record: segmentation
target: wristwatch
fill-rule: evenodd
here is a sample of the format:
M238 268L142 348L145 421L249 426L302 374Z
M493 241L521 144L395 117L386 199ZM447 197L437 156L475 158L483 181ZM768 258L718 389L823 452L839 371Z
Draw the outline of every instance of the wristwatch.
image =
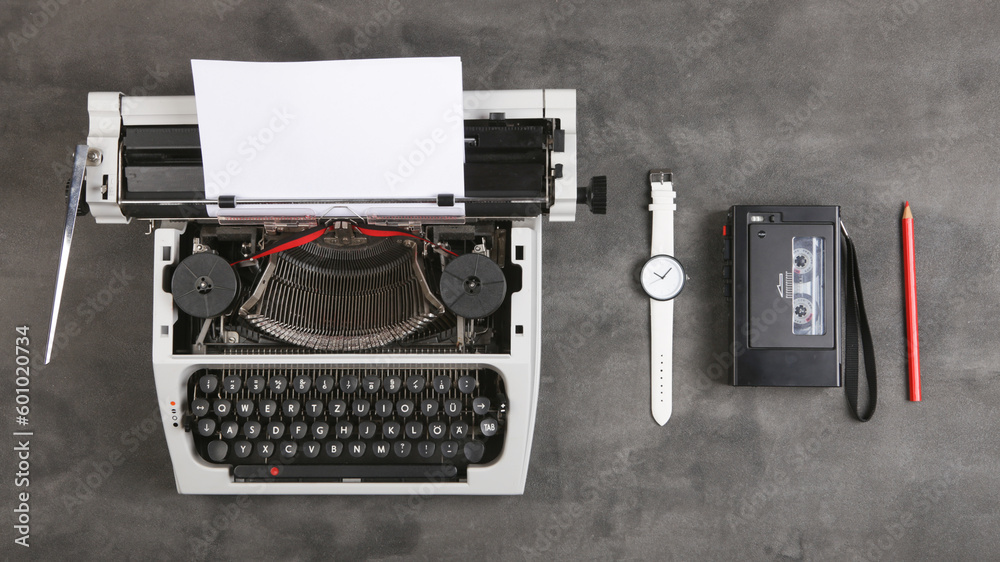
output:
M652 232L651 255L642 268L640 275L641 286L650 298L651 332L651 410L654 418L661 426L669 420L672 410L672 351L673 329L673 299L682 292L685 282L685 275L682 264L673 256L674 230L675 193L672 188L672 175L669 169L650 171L650 180L652 199L649 209L652 213Z

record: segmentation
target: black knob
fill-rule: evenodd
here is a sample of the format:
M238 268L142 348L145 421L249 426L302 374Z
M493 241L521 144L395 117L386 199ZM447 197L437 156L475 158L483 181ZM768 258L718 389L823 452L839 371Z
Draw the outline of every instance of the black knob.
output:
M607 180L606 176L596 176L591 178L590 185L578 188L577 204L586 204L593 214L606 214L607 204Z

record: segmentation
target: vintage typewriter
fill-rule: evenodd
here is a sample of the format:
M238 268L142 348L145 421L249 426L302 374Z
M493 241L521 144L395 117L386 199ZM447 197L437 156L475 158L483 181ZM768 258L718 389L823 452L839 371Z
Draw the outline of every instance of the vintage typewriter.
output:
M542 215L554 221L573 221L578 203L604 214L606 202L606 179L596 176L583 189L576 186L575 90L465 92L465 198L436 204L465 203L463 220L407 216L227 217L224 210L238 202L206 199L194 96L127 97L115 92L89 95L90 130L87 145L78 147L68 191L67 228L56 293L57 314L75 216L90 213L100 224L148 220L154 243L152 354L157 394L178 492L198 494L422 494L519 494L525 484L539 389ZM218 216L210 218L207 205L218 205Z

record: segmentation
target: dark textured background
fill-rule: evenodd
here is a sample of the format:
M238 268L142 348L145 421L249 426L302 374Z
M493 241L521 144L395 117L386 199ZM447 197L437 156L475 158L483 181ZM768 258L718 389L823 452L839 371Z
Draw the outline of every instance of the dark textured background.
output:
M87 137L86 93L97 89L163 95L192 94L189 58L271 61L460 54L467 89L578 88L580 176L608 175L611 209L605 218L581 213L574 224L545 224L542 386L527 488L522 497L203 497L178 495L157 417L150 360L151 241L142 225L98 226L88 217L78 227L63 308L63 323L77 321L82 333L65 339L51 366L32 371L31 551L12 546L14 460L10 436L0 448L2 554L51 558L61 552L106 558L353 557L455 559L466 556L697 559L998 559L1000 353L997 222L1000 214L997 184L1000 23L996 2L842 1L631 2L615 9L592 2L421 3L399 0L386 22L384 1L330 3L295 1L271 8L237 0L158 2L49 0L51 16L42 16L45 2L0 2L0 171L4 193L0 226L1 338L0 429L13 432L13 327L28 323L36 351L44 346L59 247L69 150ZM881 396L875 420L863 426L850 418L842 390L730 388L718 375L715 356L725 350L726 313L720 292L720 231L726 209L733 203L839 204L859 248L879 361ZM657 427L648 413L648 302L633 285L632 271L649 250L648 169L667 166L676 171L678 253L691 278L676 308L674 415L666 427ZM916 215L925 402L907 403L898 218L907 198ZM130 279L126 292L106 291L113 274ZM111 455L121 455L121 464L101 473Z

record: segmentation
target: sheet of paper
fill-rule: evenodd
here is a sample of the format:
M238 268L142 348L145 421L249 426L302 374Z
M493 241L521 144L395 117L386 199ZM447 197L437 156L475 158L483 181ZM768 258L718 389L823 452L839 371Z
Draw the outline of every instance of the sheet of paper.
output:
M440 194L464 195L464 134L461 60L456 57L270 63L192 60L194 81L207 199L216 200L221 196L236 196L237 207L230 210L208 205L209 216L279 215L351 216L384 211L390 214L463 215L464 206L440 207L434 204L352 204L349 209L326 204L252 206L239 204L239 200L400 199L436 197Z

